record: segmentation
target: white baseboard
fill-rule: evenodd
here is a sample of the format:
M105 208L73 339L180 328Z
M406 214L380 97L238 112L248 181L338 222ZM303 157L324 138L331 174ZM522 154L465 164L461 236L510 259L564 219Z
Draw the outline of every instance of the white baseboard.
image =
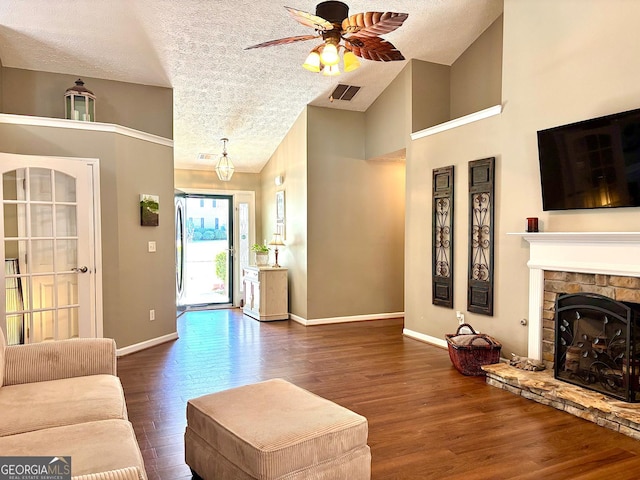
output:
M118 357L134 353L157 345L171 341L179 339L177 331L173 333L159 337L148 340L135 344L121 348L117 348L116 352L116 356Z
M410 330L405 328L403 331L403 335L417 340L437 346L444 348L448 348L446 340L424 334Z
M398 318L404 318L404 312L397 312L393 313L385 313L338 317L332 317L317 319L311 319L309 320L293 314L290 314L290 318L294 321L303 325L308 326L328 324L346 323L373 320L378 320Z

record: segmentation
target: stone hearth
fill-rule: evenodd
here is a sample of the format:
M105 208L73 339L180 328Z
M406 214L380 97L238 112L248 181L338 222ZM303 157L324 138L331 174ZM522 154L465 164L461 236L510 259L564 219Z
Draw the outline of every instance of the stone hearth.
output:
M526 398L555 408L634 438L640 440L640 404L629 403L614 399L605 395L557 380L553 377L553 370L549 369L539 372L521 370L504 363L482 366L486 373L486 382L490 385L503 389Z
M611 288L617 289L613 296L621 300L638 302L637 291L628 292L637 288L640 276L640 232L545 232L541 233L509 234L520 236L530 244L529 275L528 356L538 360L545 359L550 365L553 360L553 351L549 349L553 313L548 310L553 296L555 301L554 281L561 280L573 285L568 290L595 291ZM487 374L486 381L491 385L558 409L605 427L640 440L640 404L624 402L590 390L555 379L552 366L541 372L524 371L502 363L483 367ZM567 294L567 284L555 286ZM545 291L545 284L553 286L549 290Z

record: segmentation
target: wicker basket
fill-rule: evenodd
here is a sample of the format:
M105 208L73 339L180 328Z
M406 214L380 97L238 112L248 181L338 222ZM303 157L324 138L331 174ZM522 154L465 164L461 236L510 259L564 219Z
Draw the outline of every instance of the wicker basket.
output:
M449 334L445 335L448 346L449 356L455 368L464 375L477 376L485 375L485 372L480 368L484 365L498 363L500 358L501 344L489 335L476 333L472 326L468 324L463 324L458 327L456 334ZM460 330L465 326L471 330L472 334L460 334Z

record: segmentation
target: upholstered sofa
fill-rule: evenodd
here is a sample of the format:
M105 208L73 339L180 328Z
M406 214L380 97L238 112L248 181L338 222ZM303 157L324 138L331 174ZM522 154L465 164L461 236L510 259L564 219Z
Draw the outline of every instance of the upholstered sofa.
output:
M147 480L143 459L132 427L128 419L123 389L116 373L115 341L109 339L76 339L25 345L7 346L4 335L0 329L0 456L70 456L73 480Z

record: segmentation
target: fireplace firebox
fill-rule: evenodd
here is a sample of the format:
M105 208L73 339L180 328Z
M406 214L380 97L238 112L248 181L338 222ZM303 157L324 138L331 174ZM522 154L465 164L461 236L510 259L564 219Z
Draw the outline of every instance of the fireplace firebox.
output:
M592 293L580 293L558 295L555 307L555 378L608 395L627 402L640 402L640 329L638 325L640 317L640 305L617 301L603 295Z

